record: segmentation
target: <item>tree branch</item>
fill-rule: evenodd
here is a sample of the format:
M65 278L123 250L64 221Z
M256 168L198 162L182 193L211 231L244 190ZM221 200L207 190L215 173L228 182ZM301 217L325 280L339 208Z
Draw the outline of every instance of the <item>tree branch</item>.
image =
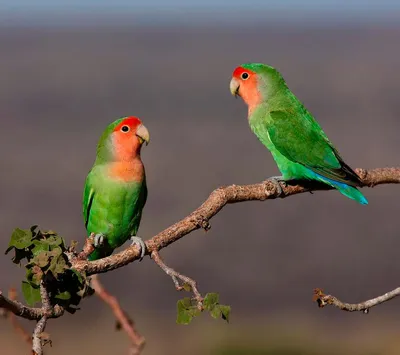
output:
M118 322L127 334L133 344L130 350L130 355L140 355L144 347L145 343L145 338L136 331L134 322L127 315L123 310L120 305L117 299L109 293L107 291L103 286L99 280L98 275L94 275L91 279L91 287L95 290L95 294L107 304L112 310Z
M48 292L46 288L43 279L40 283L40 293L42 301L42 307L43 315L37 323L34 330L32 337L32 355L43 355L43 347L46 343L47 338L44 333L48 318L52 313L52 308Z
M185 284L188 285L187 290L192 291L194 295L194 299L196 300L198 309L201 310L203 309L203 298L198 290L196 281L186 276L181 274L168 266L164 263L158 251L154 251L151 253L151 257L154 261L165 273L171 277L174 283L176 290L179 291L186 289ZM184 284L182 286L179 282L180 279Z
M355 304L346 303L341 301L334 296L324 294L322 289L315 289L314 292L313 300L317 302L319 307L322 308L328 305L332 305L342 310L352 312L357 311L361 311L366 314L369 313L369 309L373 307L388 301L400 295L400 287L393 290L375 298L359 303Z
M307 185L281 185L282 193L280 194L275 184L271 180L267 180L261 183L250 185L232 185L218 188L212 192L208 198L199 208L183 219L158 234L146 242L146 254L149 255L154 251L158 251L176 241L195 230L202 228L206 230L210 229L209 220L215 215L227 204L249 201L262 201L279 197L284 198L301 193L320 190L330 190L332 188L324 184L313 182L307 183ZM118 253L108 257L94 261L80 260L74 260L72 264L74 269L81 272L85 272L89 275L102 273L122 267L140 258L138 246L132 246ZM377 185L384 184L400 183L400 168L380 168L371 170L355 169L365 187L373 187Z
M269 179L261 183L250 185L232 185L215 189L203 204L185 218L169 227L146 242L146 254L151 255L154 260L167 274L171 275L177 288L181 288L177 278L190 285L195 295L196 300L200 303L201 296L198 292L194 281L168 267L161 259L158 251L176 241L195 230L202 228L207 231L210 227L209 220L214 216L227 204L249 201L263 201L268 199L285 198L296 194L320 190L331 190L329 186L319 183L311 182L301 185L281 184L281 193L275 183ZM52 306L49 301L47 292L42 284L41 288L43 308L28 307L14 300L7 298L0 292L0 307L18 316L28 319L38 321L34 332L33 347L37 354L41 354L43 332L48 318L56 318L63 315L65 309L58 305ZM129 247L121 252L105 258L94 261L88 261L87 257L93 251L92 236L86 239L84 249L80 254L69 253L68 257L72 268L79 272L84 272L88 276L113 270L124 266L140 258L138 246ZM364 186L372 187L382 184L400 183L400 168L382 168L369 170L355 169ZM316 300L320 300L321 307L328 303L349 311L365 310L393 298L400 294L400 287L380 297L355 305L343 303L333 296L321 294ZM116 305L108 297L106 302L112 307ZM123 322L121 322L122 326L129 333ZM121 311L117 302L116 310ZM125 314L120 319L127 319ZM100 291L103 296L108 294Z
M4 296L0 290L0 308L3 308L11 312L16 315L29 320L39 320L45 315L45 311L41 308L28 307L17 301L14 301ZM57 318L63 315L64 310L61 306L57 305L51 310L51 314L47 315L48 318Z

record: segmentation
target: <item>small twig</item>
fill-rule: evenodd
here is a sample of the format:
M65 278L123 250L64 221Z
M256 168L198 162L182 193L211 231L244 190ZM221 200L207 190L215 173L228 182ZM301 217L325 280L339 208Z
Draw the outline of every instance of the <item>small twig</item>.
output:
M194 293L194 298L197 302L197 306L199 310L203 310L203 298L198 290L196 281L186 276L181 274L165 264L162 259L158 251L152 251L151 256L154 261L165 273L171 277L177 290L180 291L185 289L185 284L190 285L190 290ZM180 279L184 284L182 286L179 282Z
M44 333L43 335L47 322L48 318L52 313L52 309L49 296L43 280L40 283L40 292L42 303L43 315L36 325L32 337L32 355L43 355L43 347L46 343Z
M85 243L83 248L81 252L77 255L77 259L80 260L87 260L88 256L95 250L94 243L94 233L90 233L92 234L87 238L85 239Z
M322 289L316 288L314 292L313 300L317 302L319 307L323 307L327 305L332 305L342 310L352 312L357 311L361 311L366 314L369 313L369 309L377 305L381 304L390 300L400 295L400 287L393 290L375 298L359 303L355 304L346 303L341 301L334 296L324 294Z
M43 308L28 307L17 301L14 301L4 296L0 290L0 308L3 308L11 312L17 316L30 320L40 320L45 313ZM57 318L63 315L64 311L64 308L58 305L57 305L51 310L51 314L47 318Z
M21 335L22 339L26 342L31 346L32 346L32 341L31 334L28 333L21 325L18 321L18 320L15 314L7 310L5 316L8 317L14 329L17 333ZM12 287L9 291L8 296L10 300L15 301L17 300L17 294L16 289Z
M91 287L95 290L95 294L107 304L112 310L117 320L128 336L132 342L132 346L130 350L130 355L140 355L144 347L145 343L145 338L139 334L135 327L134 322L127 315L122 309L116 297L112 296L104 287L99 280L98 275L94 275L91 279Z

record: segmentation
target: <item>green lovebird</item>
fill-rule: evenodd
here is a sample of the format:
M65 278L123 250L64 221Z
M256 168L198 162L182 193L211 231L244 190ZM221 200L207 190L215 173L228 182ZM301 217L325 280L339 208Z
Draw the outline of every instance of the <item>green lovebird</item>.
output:
M230 84L231 93L242 98L248 106L248 119L251 129L261 142L270 150L282 176L272 177L281 191L278 181L303 180L317 180L337 189L344 195L362 204L369 204L358 188L363 185L358 176L343 160L320 126L310 113L290 90L280 73L272 67L261 63L248 63L235 68Z
M145 171L140 154L141 147L144 142L149 143L149 132L139 119L135 117L124 117L113 122L104 131L98 143L96 160L86 179L83 197L83 215L88 236L95 232L95 251L89 256L89 260L96 260L111 255L114 249L120 246L130 239L141 248L141 258L145 253L145 245L142 239L136 236L147 197L147 192Z

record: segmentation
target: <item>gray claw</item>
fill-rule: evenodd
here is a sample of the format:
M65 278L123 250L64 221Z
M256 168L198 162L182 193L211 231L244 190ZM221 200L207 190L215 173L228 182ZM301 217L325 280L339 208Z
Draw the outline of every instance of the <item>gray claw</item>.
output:
M282 195L283 193L282 186L281 188L281 184L282 182L285 186L286 185L286 181L284 180L283 176L274 176L267 179L270 180L273 184L274 182L275 187L276 187L278 192L278 196Z
M105 235L101 233L97 234L95 234L94 239L94 247L97 248L101 246L104 242Z
M141 261L143 258L145 254L146 250L146 246L142 238L135 236L131 236L130 240L132 241L131 245L138 245L140 248L140 257L139 261Z

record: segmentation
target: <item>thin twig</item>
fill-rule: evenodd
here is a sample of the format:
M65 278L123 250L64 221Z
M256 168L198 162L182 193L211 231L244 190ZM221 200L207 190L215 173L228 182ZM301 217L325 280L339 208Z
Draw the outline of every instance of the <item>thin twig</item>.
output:
M400 295L400 287L393 290L375 298L364 301L364 302L353 304L343 302L334 296L324 294L322 289L315 289L313 299L317 302L319 307L323 307L327 305L332 305L342 310L352 312L357 311L361 311L366 314L369 313L369 309L380 304L388 301Z
M171 277L177 290L180 291L185 289L184 285L179 284L179 279L185 284L190 285L190 290L194 293L194 298L197 302L197 308L202 311L203 307L203 298L198 290L196 281L186 276L181 274L175 270L165 264L160 255L158 251L152 251L151 257L154 261L165 273Z
M89 237L85 239L85 243L82 251L77 255L77 259L82 260L87 260L88 256L95 250L94 243L94 238L95 234L93 233L91 233L91 234Z
M107 304L112 310L118 322L124 330L130 339L132 344L130 351L130 355L140 355L145 345L145 338L139 334L135 327L134 322L127 315L123 310L120 305L116 297L115 297L108 292L101 283L97 275L93 275L91 279L91 287L95 290L95 294Z
M46 343L44 333L48 318L48 316L52 313L50 299L46 288L43 280L41 280L40 285L40 292L42 303L43 315L36 325L32 337L32 355L43 355L43 347Z
M279 197L284 198L301 193L320 190L328 190L333 189L326 185L318 183L308 183L307 186L297 185L281 184L282 193L280 193L275 184L271 180L267 180L261 183L250 185L232 185L225 187L221 187L213 191L204 203L197 209L185 218L169 227L146 242L146 254L149 255L153 251L158 251L173 243L195 230L202 228L206 230L210 228L209 223L210 219L214 216L227 204L249 201L262 201ZM124 266L140 258L139 248L136 246L132 246L118 253L108 257L93 261L81 260L76 260L72 262L73 268L80 272L84 272L88 275L107 272ZM380 168L371 170L355 169L365 187L373 187L377 185L384 184L400 183L400 168Z
M41 308L28 307L17 301L14 301L4 296L0 290L0 308L3 308L11 312L17 316L30 320L40 320L46 312ZM51 314L46 316L49 318L57 318L63 315L64 311L63 307L57 305L51 310Z

